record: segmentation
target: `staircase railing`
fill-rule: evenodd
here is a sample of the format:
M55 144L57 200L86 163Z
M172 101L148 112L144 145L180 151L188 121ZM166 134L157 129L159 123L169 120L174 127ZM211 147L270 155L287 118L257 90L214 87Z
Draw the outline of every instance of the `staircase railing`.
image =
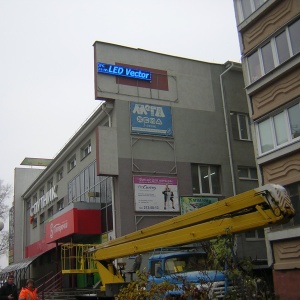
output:
M55 292L56 291L61 291L62 289L62 273L60 270L59 272L55 274L47 280L45 281L37 287L38 289L38 291L39 299L44 300L45 298L45 294L49 294L48 295Z

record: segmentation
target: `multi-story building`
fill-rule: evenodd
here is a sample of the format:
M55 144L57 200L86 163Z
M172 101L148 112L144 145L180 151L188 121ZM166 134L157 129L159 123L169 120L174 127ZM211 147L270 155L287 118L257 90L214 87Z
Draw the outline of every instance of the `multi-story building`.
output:
M39 278L46 274L61 270L59 250L62 243L98 243L121 236L171 218L201 205L214 202L256 187L258 182L249 122L248 109L241 64L232 62L213 64L100 42L96 42L94 46L95 58L95 98L104 101L44 170L29 181L24 168L16 168L15 175L14 237L12 244L12 264L2 271L2 276L8 272L17 272L22 282L24 274ZM239 235L240 253L258 259L266 258L264 239L251 233ZM63 278L66 286L84 286L87 279L80 275ZM174 198L165 200L163 193L167 185L172 189ZM28 180L22 182L22 176Z
M300 0L234 0L238 32L242 57L242 63L252 125L256 158L258 169L259 183L264 184L269 182L281 184L287 188L296 209L296 217L287 225L271 228L266 231L266 236L269 264L273 266L273 276L275 292L284 299L299 299L300 287L298 283L300 276L300 187L300 67Z

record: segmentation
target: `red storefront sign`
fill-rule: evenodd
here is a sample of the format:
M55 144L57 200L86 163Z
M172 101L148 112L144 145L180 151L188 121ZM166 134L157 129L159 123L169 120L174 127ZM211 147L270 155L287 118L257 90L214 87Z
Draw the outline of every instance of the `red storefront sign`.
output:
M52 249L57 245L53 244L47 244L45 240L46 239L44 239L25 247L25 258L31 257L42 254Z
M46 224L46 228L45 237L46 243L54 242L62 238L75 234L82 234L86 235L93 234L101 234L100 210L84 210L72 209L64 214L50 221Z

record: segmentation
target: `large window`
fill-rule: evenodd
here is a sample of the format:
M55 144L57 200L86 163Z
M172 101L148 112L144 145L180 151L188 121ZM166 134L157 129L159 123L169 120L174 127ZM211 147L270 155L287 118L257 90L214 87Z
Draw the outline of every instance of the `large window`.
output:
M274 68L283 63L291 57L295 55L300 52L300 18L293 23L286 27L279 33L278 33L255 51L250 54L247 58L248 69L250 82L251 83L273 70Z
M70 181L68 190L69 197L68 202L80 202L99 203L100 205L101 213L102 231L105 232L111 231L113 228L112 199L112 177L102 176L97 176L95 170L95 162L90 165L77 176Z
M230 114L231 118L231 124L232 128L233 136L234 139L243 140L251 140L250 121L248 115L244 114L231 112Z
M299 103L285 110L256 124L258 136L259 148L259 152L262 154L281 147L282 146L294 141L295 139L299 139L300 135L300 103Z
M208 165L204 165L192 164L191 169L192 167L192 178L193 190L193 194L221 194L220 175L219 167L218 166Z

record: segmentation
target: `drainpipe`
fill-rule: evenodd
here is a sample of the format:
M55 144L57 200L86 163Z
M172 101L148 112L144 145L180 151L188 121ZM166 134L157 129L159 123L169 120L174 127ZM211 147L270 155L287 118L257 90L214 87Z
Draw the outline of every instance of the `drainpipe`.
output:
M236 180L235 180L233 164L232 151L230 136L229 132L228 119L228 114L225 96L223 81L223 77L225 76L227 72L235 68L239 70L242 68L233 63L234 62L227 62L226 64L225 62L225 67L227 67L229 63L230 63L230 65L222 74L221 72L220 78L221 92L223 108L225 125L226 134L228 151L229 153L229 159L231 175L232 185L233 195L236 195Z

